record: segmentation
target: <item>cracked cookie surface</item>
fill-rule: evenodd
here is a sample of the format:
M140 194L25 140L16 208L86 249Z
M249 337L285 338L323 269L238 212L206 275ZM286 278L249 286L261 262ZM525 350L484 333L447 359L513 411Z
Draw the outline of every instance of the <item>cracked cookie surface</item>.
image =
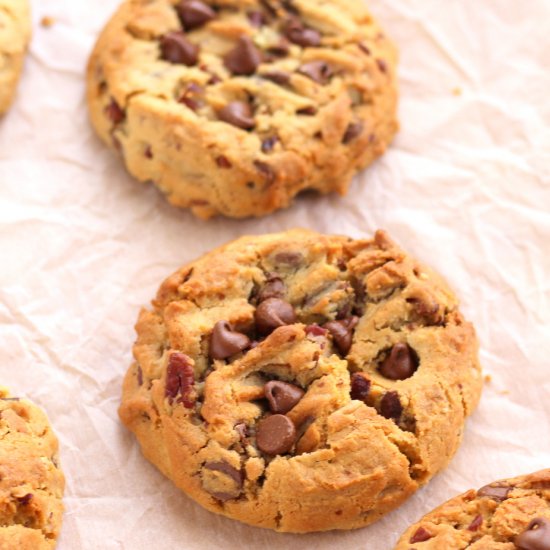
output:
M426 515L406 531L398 542L394 550L461 550L465 549L478 550L550 550L550 468L527 475L498 481L485 486L477 491L470 490L448 501Z
M30 13L28 0L0 0L0 114L4 113L9 107L12 102L23 66L24 58L30 37Z
M289 205L295 195L305 189L345 193L353 175L383 153L397 129L396 112L396 51L360 0L208 0L131 0L124 2L103 31L92 54L88 69L88 101L92 122L101 139L120 152L130 173L139 180L154 182L174 205L190 208L197 216L207 218L218 213L232 217L260 216Z
M280 234L244 237L211 252L174 273L161 285L151 310L142 309L136 326L135 361L125 377L120 414L123 423L137 436L145 456L182 490L208 509L256 526L295 532L356 528L369 524L397 506L448 463L459 445L465 420L478 402L481 385L475 332L458 311L456 300L440 277L405 254L381 231L371 240L357 240L294 229Z
M63 510L62 499L64 488L64 477L58 465L58 442L46 416L39 408L26 399L11 397L5 389L0 388L0 549L45 550L54 548L60 530Z

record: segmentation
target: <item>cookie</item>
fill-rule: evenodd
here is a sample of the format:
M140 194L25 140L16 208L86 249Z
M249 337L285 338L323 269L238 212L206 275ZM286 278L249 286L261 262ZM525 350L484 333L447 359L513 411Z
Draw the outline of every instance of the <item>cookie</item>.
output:
M448 501L423 517L419 522L409 528L397 543L396 550L459 550L467 548L473 550L550 550L550 468L535 473L515 478L498 481L485 486L477 491L470 490Z
M353 175L383 153L396 131L396 50L360 0L181 0L129 0L123 3L102 33L91 56L88 71L88 101L92 123L102 140L121 153L129 173L141 181L153 181L174 205L187 208L203 219L219 214L232 217L260 216L289 205L295 195L305 189L344 194Z
M62 499L64 488L64 477L58 465L58 442L46 416L39 408L26 399L11 397L4 388L0 388L0 548L5 549L31 550L54 549L60 530L63 510Z
M285 233L240 238L183 267L162 283L151 310L143 309L136 326L135 361L125 376L120 414L123 423L137 436L144 455L185 492L208 510L254 525L282 531L300 532L355 528L369 524L396 507L446 465L458 447L466 418L477 404L481 386L475 332L459 313L456 299L440 277L405 254L381 231L371 240L357 240L294 229Z
M30 38L30 14L28 0L0 0L0 114L4 113L9 107L12 102L23 66L24 58Z

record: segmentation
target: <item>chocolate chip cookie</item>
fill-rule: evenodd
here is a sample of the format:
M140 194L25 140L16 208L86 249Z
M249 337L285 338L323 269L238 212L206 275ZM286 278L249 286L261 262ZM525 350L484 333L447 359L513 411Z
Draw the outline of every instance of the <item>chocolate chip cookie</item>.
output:
M4 113L10 105L14 97L16 88L23 66L24 58L30 37L30 16L28 0L0 0L0 114Z
M293 532L356 528L371 523L401 503L449 462L460 442L464 422L477 403L481 386L475 332L458 311L457 301L440 277L401 251L382 231L369 241L298 230L278 234L240 238L183 267L162 283L151 310L144 309L139 316L133 363L125 378L120 413L123 423L137 436L145 456L179 487L207 509L258 526Z
M24 398L10 397L6 389L0 388L0 548L5 549L32 550L54 549L61 525L63 508L62 499L64 488L64 476L59 468L57 459L58 443L45 414L36 406Z
M123 3L103 32L93 52L88 68L88 101L94 128L107 144L120 152L130 173L139 180L154 182L174 205L191 209L199 217L206 218L218 214L234 217L260 216L289 205L295 195L306 188L344 194L353 175L383 153L396 131L396 51L360 0L129 0Z
M489 484L476 491L470 490L448 501L423 517L419 522L409 528L397 543L396 550L459 550L467 548L473 550L550 550L550 468L532 474Z

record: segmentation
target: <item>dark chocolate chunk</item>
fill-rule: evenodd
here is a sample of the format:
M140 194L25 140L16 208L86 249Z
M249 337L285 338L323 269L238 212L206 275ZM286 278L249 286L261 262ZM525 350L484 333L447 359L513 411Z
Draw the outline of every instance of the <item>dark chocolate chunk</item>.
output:
M292 324L296 322L296 315L293 306L289 303L278 298L268 298L260 303L256 309L255 314L256 327L259 333L263 335L267 335L277 328L286 325Z
M247 36L241 36L236 46L224 56L224 64L229 71L235 75L250 75L254 73L262 60L261 52L254 44L252 40Z
M342 139L342 144L347 144L356 138L362 133L363 127L363 122L355 122L349 124L346 130Z
M250 343L250 339L244 334L239 332L233 331L230 325L227 321L222 320L216 323L211 334L209 354L212 359L224 359L233 355L249 347Z
M371 382L360 373L353 373L351 376L351 389L350 393L351 399L358 400L365 402L370 390Z
M513 542L519 550L550 550L550 519L539 517L530 521L526 530L518 535Z
M305 48L306 47L315 47L319 45L321 41L321 34L317 30L305 27L298 19L290 19L285 26L284 33L287 38L293 43Z
M335 346L342 355L347 355L351 347L353 336L353 331L359 320L355 315L346 319L331 321L324 324L324 328L328 329L332 336Z
M267 138L266 138L262 141L261 148L262 152L267 153L271 152L273 149L278 140L278 136L271 136Z
M160 40L161 58L174 64L183 64L187 66L192 66L196 64L198 60L199 47L188 40L184 33L179 31L172 31L162 36Z
M220 110L218 113L220 120L245 130L253 128L255 123L251 106L247 103L239 101L233 101Z
M243 482L243 474L238 470L224 461L217 462L208 462L204 464L204 468L209 470L221 472L229 477L234 481L235 489L233 492L210 492L210 494L219 500L224 501L236 498L241 494Z
M503 501L507 499L509 493L513 488L509 486L494 486L490 484L480 488L477 492L477 497L487 497L492 499L496 501Z
M428 540L432 538L433 536L432 534L423 527L421 525L411 537L409 542L412 543L423 542Z
M112 97L110 103L106 106L104 111L107 116L114 124L118 124L125 120L126 115L124 111Z
M481 526L483 522L483 516L479 513L472 521L468 527L467 529L470 531L474 532L478 530Z
M206 4L198 0L184 0L176 6L176 9L182 24L186 30L191 30L203 25L214 18L215 18L216 14L212 8Z
M266 383L264 387L265 395L269 403L270 409L273 413L285 414L293 408L302 398L305 392L299 387L289 383L280 381L273 380Z
M403 408L399 399L398 393L395 391L388 391L383 397L380 403L380 414L386 418L391 419L395 421L399 420L400 417L403 411Z
M257 298L259 303L270 298L283 298L285 294L286 287L282 279L275 275L270 275L265 284L260 290Z
M310 61L312 62L305 63L298 68L298 72L308 77L318 83L323 85L328 83L333 73L332 69L326 62L322 61Z
M179 402L183 403L184 407L192 409L195 403L194 380L194 370L189 357L182 353L175 352L170 355L166 374L165 391L165 395L171 402L180 394Z
M418 368L419 362L418 357L414 350L406 343L397 343L392 348L389 354L382 363L379 368L379 372L384 376L392 380L403 380L412 376Z
M274 455L285 454L293 447L296 437L296 429L291 419L284 415L280 414L275 414L265 418L258 423L256 431L256 442L259 449L263 452L269 455Z

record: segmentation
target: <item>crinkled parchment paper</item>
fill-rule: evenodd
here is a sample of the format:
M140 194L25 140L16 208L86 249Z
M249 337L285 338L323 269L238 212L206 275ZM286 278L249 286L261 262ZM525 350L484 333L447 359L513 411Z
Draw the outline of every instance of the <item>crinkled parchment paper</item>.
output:
M67 477L66 511L60 549L240 549L244 548L389 550L406 526L436 505L459 492L501 478L550 467L550 1L546 0L371 0L372 9L401 48L401 132L386 156L355 180L348 197L303 197L292 208L261 220L203 222L168 205L152 187L138 184L127 176L120 161L97 140L88 123L84 99L84 67L98 32L118 4L118 0L34 0L34 37L15 105L0 125L0 380L17 394L29 396L46 409L60 439L62 464ZM407 250L444 274L461 298L463 311L477 326L487 382L479 409L469 420L463 444L450 466L404 505L374 525L359 531L301 536L276 534L209 514L178 491L141 456L137 445L116 419L122 378L130 360L138 308L149 303L164 276L211 248L243 234L276 231L296 226L360 237L384 227ZM43 15L55 18L52 28L39 26Z

